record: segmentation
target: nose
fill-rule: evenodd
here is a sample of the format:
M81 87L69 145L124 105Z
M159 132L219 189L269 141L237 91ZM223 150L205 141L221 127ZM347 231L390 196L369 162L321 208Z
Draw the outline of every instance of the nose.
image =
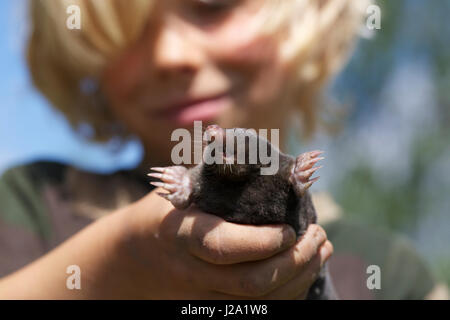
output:
M162 75L175 74L190 74L194 73L200 68L203 61L203 57L199 45L194 42L186 30L182 30L180 25L170 19L166 19L169 20L162 24L156 36L153 53L154 65L155 69Z
M203 138L203 145L204 149L210 142L213 138L215 142L218 139L225 139L225 134L224 136L225 131L220 126L213 124L215 125L209 125L205 130ZM222 144L225 146L225 143Z
M224 129L217 125L210 125L205 129L207 136L208 136L215 139L225 138L224 133Z

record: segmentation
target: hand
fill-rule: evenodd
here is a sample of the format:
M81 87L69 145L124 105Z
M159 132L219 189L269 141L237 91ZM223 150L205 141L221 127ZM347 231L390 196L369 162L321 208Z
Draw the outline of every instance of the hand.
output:
M252 226L229 223L217 217L191 208L187 211L175 210L170 203L153 192L141 200L95 222L44 256L0 281L0 299L223 299L257 298L262 299L281 299L304 298L319 272L321 267L331 254L333 249L323 229L316 225L311 225L303 237L296 241L293 229L286 225ZM67 278L66 267L74 264L79 265L81 272L81 290L68 290L65 285Z
M155 191L134 205L131 211L127 212L129 234L125 248L128 256L127 263L131 268L128 272L132 273L135 292L141 292L143 298L171 299L247 299L251 298L280 299L305 298L309 288L316 278L324 262L331 256L333 249L323 229L317 225L311 225L303 237L296 241L294 230L287 225L253 226L230 223L216 216L204 213L191 207L184 211L177 210L167 201L157 196Z

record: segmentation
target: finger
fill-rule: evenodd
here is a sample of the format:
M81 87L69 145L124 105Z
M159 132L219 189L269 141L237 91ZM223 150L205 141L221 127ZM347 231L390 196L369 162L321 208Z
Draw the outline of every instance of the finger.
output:
M268 294L260 297L252 297L254 298L264 300L280 300L291 299L302 300L306 299L310 288L316 280L321 271L324 264L332 254L333 250L332 242L326 241L319 250L315 257L303 267L298 275L279 288ZM211 297L215 297L217 299L247 299L249 297L224 294L220 293L211 293Z
M211 277L209 280L212 286L216 291L239 296L258 297L266 295L286 283L300 273L305 266L316 256L318 250L327 239L325 231L319 225L310 225L307 231L299 241L292 247L266 260L254 262L250 262L219 269L212 271L222 274L222 277Z
M327 240L320 248L316 255L294 278L264 297L264 298L273 300L278 299L297 299L301 298L305 299L310 287L313 285L321 271L324 264L330 257L333 252L333 245Z
M269 225L259 226L245 225L230 223L216 216L197 211L186 214L178 231L178 235L187 246L190 253L204 261L214 264L233 264L266 259L286 249L294 244L296 240L295 232L289 225Z

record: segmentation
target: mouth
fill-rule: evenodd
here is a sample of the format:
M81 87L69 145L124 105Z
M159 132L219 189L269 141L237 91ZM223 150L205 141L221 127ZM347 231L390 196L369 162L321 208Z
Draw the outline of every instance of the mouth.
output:
M176 124L182 126L190 125L195 121L210 121L215 119L227 108L231 105L231 95L227 92L200 98L191 99L187 98L161 108L156 111L151 113L151 117L156 117Z

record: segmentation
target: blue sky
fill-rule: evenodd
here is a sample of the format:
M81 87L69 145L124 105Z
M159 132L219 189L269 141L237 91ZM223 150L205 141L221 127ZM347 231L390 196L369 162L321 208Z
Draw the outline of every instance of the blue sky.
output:
M136 163L139 156L140 148L135 144L131 144L124 152L113 155L107 147L86 143L74 135L62 115L51 109L43 97L32 87L24 61L24 41L26 37L27 29L26 0L0 1L0 62L1 67L0 90L0 172L12 165L42 158L68 161L82 168L95 170L110 171L118 167L128 167Z

